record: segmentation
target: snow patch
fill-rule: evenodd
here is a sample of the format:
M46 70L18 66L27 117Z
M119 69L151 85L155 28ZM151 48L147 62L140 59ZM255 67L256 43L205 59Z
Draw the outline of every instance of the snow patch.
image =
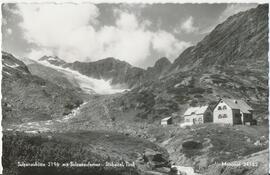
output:
M32 130L34 131L24 131L25 133L32 134L38 134L38 131Z
M39 61L37 62L43 65L54 69L65 74L68 77L73 79L80 85L81 89L88 93L92 94L93 92L93 91L98 94L111 94L124 92L124 91L128 89L117 89L112 87L110 83L110 80L97 79L89 77L69 68L65 68L58 66L53 65L49 63L46 61Z
M54 57L50 57L46 60L51 61L56 61L56 60Z
M179 84L174 85L174 88L176 88L180 86L181 84L182 83L177 83Z
M11 75L9 72L5 71L2 72L5 73L9 75Z
M78 114L79 114L81 108L86 104L88 103L86 102L84 102L84 103L80 105L80 106L72 110L71 113L65 116L61 119L56 120L59 122L66 122L71 119L76 117L77 115Z
M7 66L12 68L16 68L20 66L19 65L15 63L14 65L10 65L10 64L5 63L2 65Z

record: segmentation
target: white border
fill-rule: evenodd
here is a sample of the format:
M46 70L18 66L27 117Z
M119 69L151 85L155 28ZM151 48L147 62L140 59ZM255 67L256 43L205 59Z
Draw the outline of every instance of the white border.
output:
M91 0L0 0L1 6L3 2L4 3L93 3L97 4L102 3L142 3L146 4L159 3L177 3L181 4L188 3L195 3L199 4L204 3L258 3L260 4L265 3L269 4L270 2L267 0L143 0ZM3 172L2 161L2 125L0 127L0 157L0 174L4 173ZM0 30L1 31L0 38L0 48L2 48L2 26ZM0 104L0 123L2 124L2 108ZM0 8L0 22L2 25L2 8ZM270 48L268 51L268 65L269 67L270 57ZM270 154L267 155L269 155L268 162L268 169L270 175L270 168L269 170L270 162ZM0 80L1 78L0 89L2 90L2 73L1 73L0 74ZM2 60L1 58L0 71L0 72L2 72ZM269 112L270 110L270 105L268 101L268 111ZM0 90L0 98L2 101L2 94ZM270 81L268 81L268 89L270 86ZM268 37L268 43L270 43L270 37ZM270 16L270 12L268 15L268 20L269 20ZM269 128L269 132L268 139L269 141L270 130ZM270 25L268 21L268 25L269 25L268 29L270 29ZM270 71L267 76L270 77ZM270 97L270 93L269 96L268 100L269 100ZM269 122L269 127L270 125L270 121L268 120ZM1 57L2 59L2 55L0 52ZM269 148L270 150L270 146L269 144ZM268 118L269 119L269 115Z
M65 3L69 2L74 3L116 3L142 3L146 4L157 3L181 3L179 4L188 3L195 3L199 4L204 3L268 3L269 5L269 1L267 0L0 0L1 3L45 3L51 2L54 3Z

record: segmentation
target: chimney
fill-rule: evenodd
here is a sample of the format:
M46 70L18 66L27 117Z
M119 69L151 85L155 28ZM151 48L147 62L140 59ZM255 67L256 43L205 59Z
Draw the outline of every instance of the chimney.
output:
M234 100L234 103L237 104L237 100Z

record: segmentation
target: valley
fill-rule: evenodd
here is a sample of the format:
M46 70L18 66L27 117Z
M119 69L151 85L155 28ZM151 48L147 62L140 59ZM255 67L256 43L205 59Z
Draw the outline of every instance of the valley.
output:
M253 145L259 139L267 136L268 130L267 126L229 126L225 127L220 125L210 125L195 126L188 129L183 129L176 125L170 126L166 128L155 125L144 125L140 123L129 125L130 122L124 120L121 124L112 124L106 115L100 123L96 122L92 119L79 118L81 114L77 113L78 117L64 118L61 120L49 122L26 123L24 128L20 126L13 128L18 131L22 131L31 137L36 137L40 135L47 138L54 139L67 139L73 143L75 138L79 142L91 144L91 148L96 154L104 156L114 157L116 161L120 159L132 161L136 162L139 158L143 156L145 150L148 149L147 146L141 146L133 142L133 139L137 138L153 144L149 150L156 150L156 145L165 148L169 153L163 153L171 156L166 158L172 162L185 167L196 167L196 170L200 169L203 173L207 167L215 162L236 160L256 152L267 149L267 142L262 145ZM188 143L190 140L202 145L202 147L194 148L183 148L184 143ZM138 145L141 151L135 151L134 146ZM132 142L128 139L132 137ZM91 139L90 143L87 139ZM104 110L103 107L99 110Z
M209 171L214 171L215 167L211 170L207 167L216 163L241 159L253 153L268 149L268 142L262 139L267 137L268 133L268 125L252 126L225 126L214 124L207 124L189 127L185 129L181 128L176 124L170 126L164 127L158 124L146 124L143 122L132 120L114 113L115 108L107 106L110 101L123 94L114 95L105 95L92 97L88 102L83 104L68 115L60 119L35 122L29 122L18 125L12 125L12 128L7 129L7 133L12 132L21 133L31 138L40 136L51 139L63 139L74 144L74 140L80 143L87 143L91 145L91 150L95 153L104 157L109 157L115 161L122 160L139 163L145 152L150 150L162 152L169 164L162 168L154 168L154 171L170 173L169 165L178 166L183 172L188 167L194 168L199 174L203 174ZM140 174L147 173L151 168L142 161L142 165L138 167ZM189 146L185 148L185 143L196 143L200 146L193 148ZM152 145L150 147L143 145L138 145L137 139ZM248 171L258 171L262 172L262 170L253 170L261 167L248 167ZM263 140L261 145L254 145L259 140ZM136 150L135 145L141 150Z

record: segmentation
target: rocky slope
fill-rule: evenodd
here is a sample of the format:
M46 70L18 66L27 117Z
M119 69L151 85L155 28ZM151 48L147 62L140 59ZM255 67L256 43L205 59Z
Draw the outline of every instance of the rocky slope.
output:
M154 65L153 67L148 67L147 70L146 70L143 78L146 83L146 81L157 80L166 74L166 73L169 69L171 65L171 62L167 59L169 58L163 57L159 59L158 59Z
M268 72L268 64L267 60L268 50L268 5L259 5L257 8L242 12L230 17L225 21L217 26L214 30L195 46L193 46L184 51L174 62L171 68L173 72L178 71L184 71L189 70L205 72L209 70L215 71L226 71L226 69L237 71L244 71L248 69L253 72L261 73L264 77Z
M242 159L245 160L245 156L247 156L251 154L268 148L268 143L267 139L268 131L267 127L263 126L226 126L210 124L202 126L195 126L184 130L171 128L169 131L171 137L166 137L162 136L158 141L165 147L166 147L171 156L171 159L179 165L186 166L190 166L197 170L201 172L207 172L205 171L211 167L208 166L215 164L220 164L223 162L230 162Z
M157 81L149 81L138 86L118 100L118 105L125 109L130 110L138 109L136 117L140 119L145 119L152 122L157 121L163 117L176 113L176 116L181 116L188 106L194 106L206 104L213 104L221 97L225 97L243 99L249 103L255 110L255 118L262 121L268 114L268 39L268 5L259 5L258 7L232 16L218 26L198 44L187 49L171 64L164 75Z
M10 54L2 51L2 60L3 66L2 73L3 77L2 82L2 93L3 97L2 101L3 119L3 124L11 122L19 123L23 121L34 120L47 120L52 118L56 118L70 113L72 109L77 107L83 102L79 95L73 90L65 89L39 77L32 75L26 65L21 61L20 61Z
M240 174L253 175L267 175L268 173L269 164L268 157L269 153L267 149L262 151L261 151L244 157L239 160L231 162L227 165L218 164L210 166L208 170L205 174L206 175L236 175Z
M31 61L31 62L27 64L27 66L31 74L35 75L51 82L66 89L77 89L79 92L81 89L78 83L72 79L68 77L67 76L66 74L57 70L43 65L35 61Z

